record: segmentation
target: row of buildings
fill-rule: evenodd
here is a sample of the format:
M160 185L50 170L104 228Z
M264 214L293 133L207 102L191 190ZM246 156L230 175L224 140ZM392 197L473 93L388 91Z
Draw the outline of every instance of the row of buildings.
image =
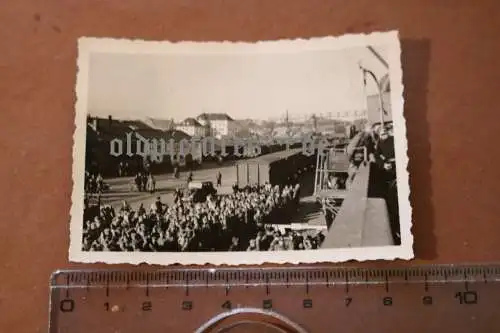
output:
M280 137L302 135L304 131L309 131L328 133L332 134L339 131L337 126L349 123L356 122L361 119L365 119L370 118L370 123L379 121L379 96L368 96L367 101L368 110L347 112L340 112L316 115L310 116L309 114L302 119L291 119L269 122L264 123L252 121L248 124L241 120L235 120L226 113L203 113L195 117L189 117L176 124L173 120L168 120L148 118L144 122L151 127L162 130L176 130L185 133L191 137L204 137L211 136L219 139L227 137L233 137L242 135L246 136L250 135ZM387 114L385 121L391 121L390 109L389 92L386 90L382 96L384 103L384 108Z
M174 166L187 167L197 167L202 161L190 154L184 156L178 155L179 143L183 140L191 141L192 136L202 136L206 134L221 137L231 136L236 127L240 129L243 125L224 114L204 114L199 117L200 121L193 122L188 120L177 124L170 120L149 118L138 120L132 120L116 119L111 116L104 118L87 115L85 164L87 172L98 173L106 177L113 177L127 175L133 175L139 172L148 171L156 174L161 173L171 172ZM158 159L154 152L144 152L143 139L148 141L155 140L159 141L164 140L168 143L174 142L174 156L168 152ZM233 146L229 145L225 150L228 156L207 156L202 159L215 162L227 159L237 159L242 158L235 155ZM261 153L265 154L283 149L283 145L276 143L261 147ZM221 151L221 143L215 139L215 151L218 155ZM201 132L199 128L203 128L205 132ZM111 154L112 147L115 153Z
M177 124L171 123L172 128L185 133L191 136L200 137L212 136L218 138L227 137L242 136L275 137L300 136L306 133L303 132L320 132L332 134L339 131L339 127L358 120L367 118L367 111L359 111L331 113L325 115L306 115L299 119L280 119L276 121L234 120L226 113L203 113L195 118L190 117Z
M200 137L212 136L218 138L227 137L231 137L235 135L238 128L237 123L228 115L224 113L203 113L195 118L187 118L175 126L176 129L185 133L191 136Z

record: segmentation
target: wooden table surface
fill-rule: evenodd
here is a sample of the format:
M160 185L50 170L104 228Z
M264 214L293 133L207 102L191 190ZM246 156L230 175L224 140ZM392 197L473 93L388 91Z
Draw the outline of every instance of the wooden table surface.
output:
M255 40L321 36L394 29L400 30L403 48L403 60L411 194L411 202L414 208L415 263L442 263L495 261L500 259L500 224L497 219L500 214L499 150L494 137L500 132L498 103L500 76L500 1L496 0L405 0L324 0L243 0L235 1L213 0L137 0L2 0L0 4L0 113L2 162L0 168L0 221L0 332L43 332L47 330L48 306L48 281L50 273L56 269L83 266L68 263L67 256L69 238L68 231L71 185L72 136L74 128L74 89L76 73L77 37L85 36L127 37L154 40Z

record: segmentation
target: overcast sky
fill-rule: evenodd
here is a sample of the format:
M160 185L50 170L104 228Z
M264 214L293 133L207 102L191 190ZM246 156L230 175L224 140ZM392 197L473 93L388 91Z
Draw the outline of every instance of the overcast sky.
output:
M181 120L187 117L194 117L203 112L223 112L236 119L250 118L260 120L279 117L288 111L291 116L366 109L366 104L362 74L358 66L358 62L375 72L379 78L388 72L385 68L365 47L343 50L326 50L279 54L215 54L167 55L92 53L90 57L88 103L89 113L95 116L139 119L146 117ZM370 95L377 91L374 84L369 78L367 91ZM375 47L386 60L388 56L383 47Z

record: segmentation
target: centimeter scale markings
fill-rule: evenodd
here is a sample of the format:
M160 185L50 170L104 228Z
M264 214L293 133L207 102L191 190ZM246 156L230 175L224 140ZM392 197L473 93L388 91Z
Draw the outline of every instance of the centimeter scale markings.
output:
M180 269L149 271L132 270L126 271L101 270L95 271L60 271L53 274L51 282L50 332L117 332L124 333L147 329L152 332L219 332L220 325L248 320L279 324L282 332L363 332L367 326L373 331L391 332L395 329L410 332L430 331L445 328L453 328L455 332L500 331L500 321L495 314L500 302L500 266L471 266L423 266L400 268L276 268ZM269 332L257 327L254 332ZM212 328L202 328L207 324Z

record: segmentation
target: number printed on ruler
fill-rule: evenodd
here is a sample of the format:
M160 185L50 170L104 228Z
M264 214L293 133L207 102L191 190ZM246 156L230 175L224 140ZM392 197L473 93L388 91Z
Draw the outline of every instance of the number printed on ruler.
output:
M480 318L492 315L500 303L500 285L496 277L500 275L500 269L463 269L455 268L426 270L422 268L385 270L355 269L324 269L312 268L308 270L279 269L238 271L228 269L215 271L203 270L153 272L136 275L124 272L119 276L109 277L102 273L61 273L55 277L52 288L51 332L64 333L56 327L69 327L78 321L82 332L91 331L99 325L118 327L121 333L135 332L147 326L178 332L194 332L205 323L218 315L231 314L245 308L259 309L265 314L279 314L315 332L324 332L323 328L343 322L339 332L350 332L361 317L377 332L386 329L382 324L386 319L397 326L401 313L411 313L411 322L400 322L401 325L411 325L405 332L433 331L432 323L447 322L446 314L455 320L450 327L457 327L456 332L482 331L483 323L479 320L472 325L465 318ZM489 321L492 328L500 327L499 321ZM72 333L80 333L79 328L73 327Z

